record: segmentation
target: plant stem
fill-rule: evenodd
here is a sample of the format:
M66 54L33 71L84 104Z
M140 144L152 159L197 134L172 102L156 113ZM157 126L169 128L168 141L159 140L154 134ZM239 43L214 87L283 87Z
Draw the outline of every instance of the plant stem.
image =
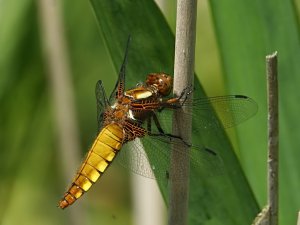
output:
M193 85L194 71L195 45L196 29L197 5L197 0L177 0L177 7L176 37L175 50L174 75L174 87L173 91L175 95L179 96L185 88ZM176 151L172 151L171 157L170 180L170 192L169 225L185 225L188 221L188 204L189 182L189 159L188 154L181 154ZM173 132L189 143L191 139L191 133L192 123L191 119L185 118L182 112L176 112L173 119ZM182 145L179 150L185 153L189 151L187 146ZM177 149L181 146L177 145L172 147ZM183 112L188 109L183 108Z
M53 101L54 114L58 136L58 142L60 150L58 153L61 160L63 178L67 183L71 177L75 172L80 160L79 157L80 155L79 130L76 120L76 111L73 88L71 80L71 75L64 32L64 28L59 5L60 1L50 0L37 0L40 20L40 28L45 59L49 72L50 89ZM71 224L76 225L83 224L83 213L81 208L78 206L75 208L70 208L70 218Z
M279 137L278 121L278 92L277 69L277 51L271 55L266 56L267 83L268 85L268 199L269 211L270 225L278 225L278 141Z

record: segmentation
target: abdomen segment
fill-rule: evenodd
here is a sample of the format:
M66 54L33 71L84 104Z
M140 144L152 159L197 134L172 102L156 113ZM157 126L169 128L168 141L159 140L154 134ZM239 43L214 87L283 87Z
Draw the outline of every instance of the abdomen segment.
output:
M118 125L113 123L104 127L98 135L76 175L70 187L67 191L64 196L60 201L58 206L63 209L67 207L72 204L86 192L90 189L90 188L101 176L105 171L115 157L119 150L121 149L124 136L123 129Z

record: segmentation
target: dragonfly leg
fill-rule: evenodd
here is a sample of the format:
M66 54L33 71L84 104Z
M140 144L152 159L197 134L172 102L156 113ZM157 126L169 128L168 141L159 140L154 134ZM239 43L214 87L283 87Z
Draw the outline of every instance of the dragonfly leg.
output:
M150 134L152 134L152 124L151 126L152 119L151 121L152 117L155 124L157 129L158 129L159 133L160 134L164 134L164 132L161 126L155 113L156 112L152 112L150 117L147 120L147 132Z
M184 104L188 97L193 91L192 85L191 85L187 87L182 91L182 92L180 96L179 95L178 100L182 106Z
M151 123L151 118L150 116L147 120L147 130L149 133L149 130L151 134L151 126L152 128Z
M164 132L155 113L151 114L153 115L148 119L148 123L147 130L149 136L157 136L166 137L170 139L176 139L182 142L189 147L192 145L182 139L182 137L175 135L167 133ZM160 133L153 133L151 130L151 117L153 118L153 120L159 132Z
M179 140L189 147L192 145L185 141L179 136L167 133L164 132L157 117L155 113L153 112L151 116L149 118L147 122L147 129L148 135L152 136L156 136L167 137L170 139L175 139ZM153 133L151 127L151 118L153 118L153 120L157 128L159 133Z
M165 133L162 128L157 117L155 113L153 111L152 117L155 124L159 132L160 133L164 134Z
M170 139L170 140L175 139L179 140L181 142L188 147L189 147L193 146L189 143L185 141L179 136L171 134L165 133L148 133L149 136L155 136L166 137Z
M168 99L167 100L162 102L161 105L161 106L158 110L158 112L160 112L164 110L165 108L174 109L180 109L184 104L188 98L188 97L193 91L192 86L188 86L190 87L185 88L182 92L179 97L176 97Z

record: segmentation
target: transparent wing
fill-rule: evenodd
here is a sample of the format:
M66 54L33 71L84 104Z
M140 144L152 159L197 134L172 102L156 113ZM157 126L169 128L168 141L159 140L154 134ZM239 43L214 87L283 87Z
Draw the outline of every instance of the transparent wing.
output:
M248 97L240 95L229 95L225 96L220 96L188 100L184 102L183 106L188 108L189 114L185 113L185 116L192 117L193 121L193 132L200 132L218 129L223 128L227 129L235 126L247 120L253 116L257 113L258 107L255 101ZM162 127L164 131L168 133L171 131L172 121L172 112L179 109L164 109L160 112L157 112L156 114Z
M214 152L203 147L195 146L191 146L188 152L182 152L178 149L185 145L182 141L176 138L172 138L163 136L156 137L146 136L146 137L132 141L125 145L118 155L116 160L123 166L127 168L131 171L142 176L154 179L154 178L159 179L167 180L171 164L170 157L171 153L175 151L180 155L185 157L181 157L179 158L189 157L190 163L206 171L208 176L212 176L219 175L222 171L223 164L221 158ZM183 163L179 161L176 161L176 165L180 167ZM176 145L176 148L171 147Z
M192 107L193 115L194 117L199 118L200 116L203 125L209 127L219 127L220 125L224 128L230 128L235 126L247 120L253 116L257 113L258 107L255 101L247 96L239 95L228 95L226 96L220 96L205 98L194 99L192 102L188 101L184 104L188 107ZM214 114L209 112L212 111L212 106L218 117L217 119Z
M129 169L130 171L142 176L154 179L155 177L153 171L149 162L149 159L144 149L144 148L143 144L139 138L136 139L126 144L123 147L118 154L116 160L119 163L124 167Z
M101 130L103 122L103 116L105 111L109 105L105 90L104 88L101 80L99 80L96 84L95 92L96 96L97 106L97 116L98 128L98 132Z
M189 148L189 152L184 153L178 150L184 144L180 139L167 137L163 135L155 137L148 136L136 141L128 143L124 150L121 150L117 161L135 173L150 178L167 179L170 166L170 155L173 150L189 157L190 163L204 171L206 175L211 176L222 174L223 163L217 152L208 149L203 146L197 146L193 145ZM185 116L193 116L193 133L203 132L204 131L223 128L229 128L239 124L255 115L257 111L257 104L249 97L238 95L230 95L226 96L221 96L206 98L193 99L193 101L188 100L183 104L193 112ZM156 112L160 125L165 133L171 134L172 128L172 115L174 110L163 109L161 112ZM152 121L151 132L159 134L159 131ZM179 161L175 163L180 166L183 164ZM176 145L179 148L171 148ZM194 125L200 124L200 127ZM150 160L151 164L148 163Z

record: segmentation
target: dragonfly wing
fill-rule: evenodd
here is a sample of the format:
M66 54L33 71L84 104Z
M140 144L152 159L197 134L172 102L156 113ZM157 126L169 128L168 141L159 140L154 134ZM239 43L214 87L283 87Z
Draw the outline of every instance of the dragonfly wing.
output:
M211 150L203 146L190 145L189 152L182 152L178 150L182 147L186 145L183 141L178 138L173 138L162 134L157 136L149 136L142 138L140 143L132 142L131 147L121 153L127 156L119 158L128 158L127 154L133 155L131 161L131 165L123 160L122 164L129 168L134 172L140 175L147 177L154 178L154 175L161 178L166 176L170 167L170 153L175 151L180 154L188 154L190 159L190 163L204 171L206 176L215 176L223 173L223 163L221 158L215 149ZM193 126L193 132L194 136L201 132L212 131L216 129L232 127L252 117L257 111L257 104L250 98L238 95L230 95L214 97L193 99L193 101L188 100L183 104L193 112L185 115L188 117L193 117L194 124L200 124L200 126ZM165 134L172 134L172 117L174 110L162 109L164 110L156 112L160 126ZM159 134L160 132L153 120L151 123L151 133ZM146 163L149 159L152 164L145 168ZM182 165L178 161L177 166ZM177 148L172 148L172 146L177 146ZM146 153L142 150L145 149Z
M197 118L198 117L202 116L201 122L208 127L217 128L221 126L225 128L230 128L235 126L247 120L256 114L258 109L257 103L252 99L246 96L240 95L229 95L225 96L220 96L205 98L194 99L192 103L193 112L193 116ZM215 113L219 116L217 118L213 112L217 112ZM186 105L191 105L187 101Z
M96 96L97 106L97 116L98 128L98 132L100 131L102 127L104 111L106 110L109 105L109 104L103 84L101 80L99 80L96 84L95 92Z
M169 137L164 135L159 135L161 136L157 136L146 138L146 142L145 146L150 145L147 143L156 143L154 147L165 154L164 158L168 160L168 166L170 166L170 153L176 152L179 158L187 158L184 156L188 156L190 160L190 164L196 167L205 172L207 176L214 176L219 175L223 173L223 162L220 156L217 151L207 148L203 146L188 144L184 142L178 138ZM179 161L175 161L176 165L179 166L184 165ZM147 151L148 155L155 154L155 151ZM188 149L185 153L182 149Z
M125 74L127 61L128 51L131 38L129 35L127 42L125 53L123 61L119 74L117 82L114 89L111 94L109 98L109 102L112 104L115 100L116 98L120 98L122 97L125 90Z
M258 107L255 101L248 97L240 95L228 95L226 96L220 96L204 98L196 98L192 100L186 100L182 106L186 107L190 113L182 113L187 117L192 117L193 121L193 124L197 124L197 126L193 126L193 132L195 133L211 131L222 128L226 128L225 129L233 127L247 120L256 114ZM172 114L176 109L170 109L165 108L161 112L157 112L156 114L161 125L161 126L166 134L172 132Z
M171 152L176 151L179 155L189 157L190 163L198 167L207 172L207 176L213 176L218 175L221 173L223 165L222 161L216 153L203 147L195 146L190 146L188 152L182 152L178 149L183 146L187 146L182 141L176 138L172 138L162 135L153 137L149 136L133 141L127 144L126 149L121 150L116 160L123 166L130 169L130 171L145 177L167 180L170 169L171 162L170 160ZM183 163L179 161L175 164L180 167ZM183 156L178 158L184 158Z
M124 145L123 149L119 152L117 156L116 161L124 167L129 169L132 172L145 177L154 179L155 177L150 164L149 165L149 160L147 155L145 152L143 144L139 138L136 139Z

